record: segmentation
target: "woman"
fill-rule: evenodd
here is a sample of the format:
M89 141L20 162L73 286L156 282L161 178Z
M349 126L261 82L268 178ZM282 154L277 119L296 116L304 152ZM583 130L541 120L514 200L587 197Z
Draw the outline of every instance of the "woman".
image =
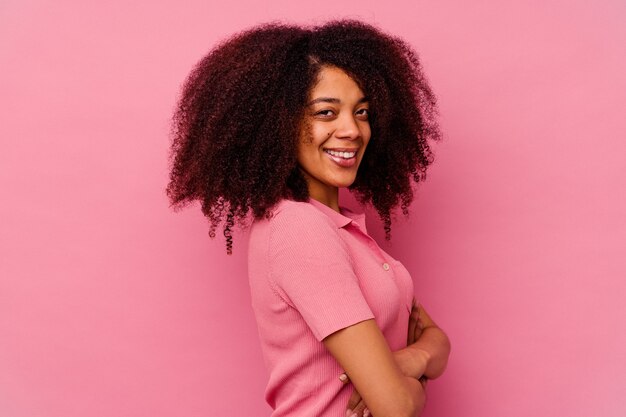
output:
M248 267L252 299L265 361L270 374L265 398L274 410L272 416L414 416L424 408L426 379L439 377L446 367L450 346L446 336L414 301L412 279L402 264L383 251L366 232L364 215L340 207L338 189L347 186L363 204L372 204L384 222L386 239L390 239L392 209L400 205L405 216L413 197L412 184L422 180L432 159L428 141L439 138L435 99L423 75L416 55L406 43L359 21L342 20L311 28L279 24L262 25L235 35L218 46L196 65L186 82L174 119L171 178L167 191L173 205L179 207L198 199L210 223L210 237L223 221L227 252L232 254L234 224L250 228Z

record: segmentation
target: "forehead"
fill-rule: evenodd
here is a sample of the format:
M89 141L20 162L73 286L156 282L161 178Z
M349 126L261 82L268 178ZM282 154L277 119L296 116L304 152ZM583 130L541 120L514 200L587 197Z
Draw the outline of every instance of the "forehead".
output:
M343 70L337 67L331 66L323 66L318 73L316 81L312 87L310 93L311 99L319 96L338 97L342 96L346 98L351 98L356 97L357 100L363 97L364 93L356 82Z

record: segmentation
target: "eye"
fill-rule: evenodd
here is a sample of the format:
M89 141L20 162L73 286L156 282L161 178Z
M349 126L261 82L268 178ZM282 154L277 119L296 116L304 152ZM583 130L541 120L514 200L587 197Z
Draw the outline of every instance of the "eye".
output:
M361 109L360 109L356 112L357 116L359 116L363 119L367 120L369 116L369 109L365 108Z
M315 116L327 117L331 117L334 116L334 111L329 109L325 109L323 110L322 110L315 112Z

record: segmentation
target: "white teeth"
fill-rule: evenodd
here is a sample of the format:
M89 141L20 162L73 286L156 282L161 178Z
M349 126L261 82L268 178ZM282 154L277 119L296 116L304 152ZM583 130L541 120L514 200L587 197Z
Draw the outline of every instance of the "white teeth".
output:
M356 154L356 152L339 152L331 150L326 149L325 152L329 153L331 155L342 158L347 159L354 157Z

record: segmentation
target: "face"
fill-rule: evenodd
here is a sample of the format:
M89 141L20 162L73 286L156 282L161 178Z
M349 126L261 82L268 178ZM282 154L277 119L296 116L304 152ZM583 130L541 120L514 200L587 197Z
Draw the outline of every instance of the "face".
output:
M369 106L364 94L355 81L342 70L336 67L325 66L321 69L316 83L310 91L308 104L305 110L303 127L300 136L297 159L307 181L311 197L332 195L340 187L347 187L353 183L371 135L368 118Z

